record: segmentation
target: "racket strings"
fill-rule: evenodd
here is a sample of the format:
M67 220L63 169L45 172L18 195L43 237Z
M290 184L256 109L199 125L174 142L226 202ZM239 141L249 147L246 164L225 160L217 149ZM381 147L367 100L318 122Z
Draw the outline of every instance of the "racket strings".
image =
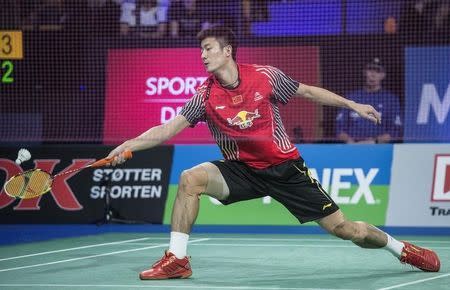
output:
M24 173L24 174L13 177L5 186L5 190L9 196L13 196L18 198L27 199L36 197L41 195L47 192L50 188L52 182L52 178L47 172L37 169L36 169Z

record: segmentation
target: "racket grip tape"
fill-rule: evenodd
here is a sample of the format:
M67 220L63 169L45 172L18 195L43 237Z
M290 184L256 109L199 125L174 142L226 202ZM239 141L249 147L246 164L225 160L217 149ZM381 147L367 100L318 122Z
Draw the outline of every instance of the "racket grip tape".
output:
M114 157L101 159L91 164L90 167L100 167L112 162L116 156ZM132 157L132 151L128 150L127 150L123 152L122 155L125 159L126 160L131 159Z

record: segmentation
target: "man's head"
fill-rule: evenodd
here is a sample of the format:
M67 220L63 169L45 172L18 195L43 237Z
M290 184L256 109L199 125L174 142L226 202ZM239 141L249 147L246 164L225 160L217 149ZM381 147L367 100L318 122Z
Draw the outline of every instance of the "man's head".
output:
M227 27L221 26L216 26L203 30L196 36L200 43L202 51L202 60L206 67L208 72L212 72L231 59L234 63L236 61L237 47L237 42L236 37L233 31Z
M379 89L381 87L381 83L385 77L386 75L385 69L381 62L379 58L374 58L369 62L367 63L364 70L364 74L366 79L366 83L367 87L375 89Z

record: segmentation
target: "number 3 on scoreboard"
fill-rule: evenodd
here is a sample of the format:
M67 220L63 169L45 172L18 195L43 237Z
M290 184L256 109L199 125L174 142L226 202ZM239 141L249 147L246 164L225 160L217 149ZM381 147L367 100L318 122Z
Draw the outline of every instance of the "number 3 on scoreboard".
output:
M0 59L23 59L23 50L22 31L0 31Z

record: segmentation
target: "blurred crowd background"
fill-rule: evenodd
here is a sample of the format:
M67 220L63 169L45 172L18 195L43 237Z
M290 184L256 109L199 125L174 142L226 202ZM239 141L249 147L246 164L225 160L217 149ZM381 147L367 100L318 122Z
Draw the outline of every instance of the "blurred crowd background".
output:
M216 24L223 24L230 27L241 37L270 36L340 35L345 34L375 33L396 34L406 35L415 41L435 39L449 36L450 4L449 0L382 0L378 1L348 0L332 0L328 1L314 0L301 1L297 0L226 0L220 1L198 0L2 0L0 13L2 29L15 29L49 31L63 30L69 33L88 33L92 35L127 36L150 38L189 38L195 36L199 30ZM311 23L302 27L293 27L300 23Z
M108 78L108 51L124 49L148 49L199 48L195 36L201 29L221 24L231 27L237 34L241 47L257 48L278 47L317 47L317 73L312 84L321 86L352 99L366 100L383 111L386 122L378 129L362 124L353 116L334 108L315 107L315 114L299 119L302 103L294 103L290 109L285 109L288 131L295 142L320 143L336 142L353 143L431 142L443 140L405 136L404 127L408 120L407 92L405 81L406 49L416 47L445 47L450 45L450 1L444 0L226 0L218 1L196 0L0 0L0 31L22 31L24 55L23 59L14 61L14 83L0 85L0 135L2 141L67 142L104 143L103 134L107 96L106 85ZM295 61L291 55L271 55L290 63ZM177 66L181 60L174 59L168 66ZM296 70L310 70L300 63ZM440 97L446 93L440 90Z

